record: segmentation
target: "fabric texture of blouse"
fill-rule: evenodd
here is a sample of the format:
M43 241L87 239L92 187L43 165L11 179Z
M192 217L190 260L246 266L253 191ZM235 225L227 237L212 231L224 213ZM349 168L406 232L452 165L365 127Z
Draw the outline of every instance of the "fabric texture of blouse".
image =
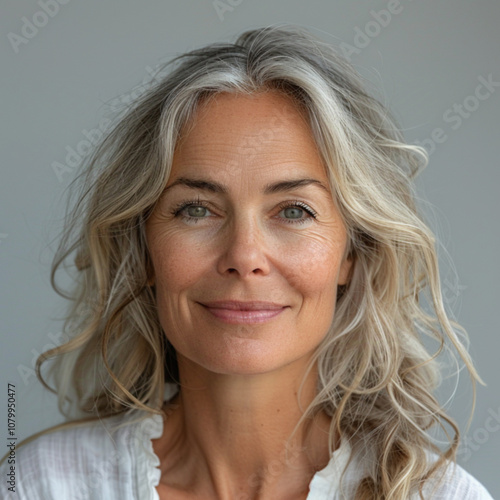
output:
M8 500L160 500L156 488L160 480L159 458L154 453L151 440L160 437L163 431L163 418L159 415L149 416L138 422L132 422L130 414L93 422L43 435L16 450L15 477L15 492L9 491L7 482L10 465L5 461L0 468L1 477L0 498ZM307 500L340 500L351 496L342 497L339 492L339 479L350 453L348 440L343 440L339 448L335 450L327 466L315 474L310 483ZM435 493L430 498L434 500L493 500L484 486L459 465L447 468L446 479ZM355 460L348 466L344 481L350 494L363 475L363 465ZM125 424L115 430L112 426L117 423Z

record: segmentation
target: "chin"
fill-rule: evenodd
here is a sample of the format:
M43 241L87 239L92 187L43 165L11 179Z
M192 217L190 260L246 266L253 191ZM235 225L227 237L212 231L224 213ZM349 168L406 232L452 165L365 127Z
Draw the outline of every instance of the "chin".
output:
M264 374L279 370L288 365L300 359L304 359L309 353L307 352L294 356L290 354L287 356L282 349L276 349L276 346L271 346L267 343L259 343L254 340L244 339L232 339L231 344L231 348L227 345L217 350L217 352L212 351L211 356L204 356L202 360L198 351L197 361L191 357L191 360L208 371L224 375L230 375L239 376Z

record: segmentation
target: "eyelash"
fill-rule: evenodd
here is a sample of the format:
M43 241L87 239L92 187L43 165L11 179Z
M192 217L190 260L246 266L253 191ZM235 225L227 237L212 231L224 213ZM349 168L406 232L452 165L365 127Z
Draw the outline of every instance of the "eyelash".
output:
M293 200L295 201L290 201L284 202L279 205L280 211L287 208L292 207L298 207L302 209L307 213L313 218L316 219L318 214L310 207L306 204L298 200ZM309 218L305 218L303 219L299 219L295 220L291 219L285 219L286 223L293 224L302 224L306 222Z
M181 212L186 208L190 206L200 206L209 209L209 204L198 198L191 200L187 200L180 203L170 212L175 217L181 216L182 220L197 223L200 218L182 215ZM310 207L306 204L298 200L289 201L279 204L280 211L291 207L299 207L315 219L317 218L317 213ZM309 218L292 220L290 219L285 219L285 222L289 224L304 224Z

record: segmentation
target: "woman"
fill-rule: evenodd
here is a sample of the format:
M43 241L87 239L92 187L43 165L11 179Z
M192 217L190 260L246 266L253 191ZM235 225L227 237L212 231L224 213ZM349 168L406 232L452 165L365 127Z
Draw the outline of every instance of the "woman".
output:
M420 338L427 334L440 342L440 352L450 341L476 381L482 382L443 309L433 235L418 214L413 200L411 178L427 161L424 149L406 144L386 109L364 91L357 74L329 47L297 27L256 29L242 34L234 44L212 45L181 56L179 65L135 104L98 148L89 165L80 198L69 218L53 273L71 255L79 269L66 328L70 341L44 354L39 361L56 357L52 370L62 411L74 420L76 408L81 419L41 434L17 451L17 493L22 498L190 499L366 499L447 498L491 499L484 486L454 463L460 430L432 395L439 382L439 369L433 356L424 349ZM447 450L439 450L427 431L445 420L456 432ZM420 302L426 297L435 314L431 315Z

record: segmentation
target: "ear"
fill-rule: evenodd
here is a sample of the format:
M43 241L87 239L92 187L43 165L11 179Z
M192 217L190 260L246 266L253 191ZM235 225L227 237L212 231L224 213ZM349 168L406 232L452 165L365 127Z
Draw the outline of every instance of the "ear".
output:
M352 273L354 266L354 255L350 253L349 255L345 257L340 267L338 282L338 285L347 285L351 278Z

